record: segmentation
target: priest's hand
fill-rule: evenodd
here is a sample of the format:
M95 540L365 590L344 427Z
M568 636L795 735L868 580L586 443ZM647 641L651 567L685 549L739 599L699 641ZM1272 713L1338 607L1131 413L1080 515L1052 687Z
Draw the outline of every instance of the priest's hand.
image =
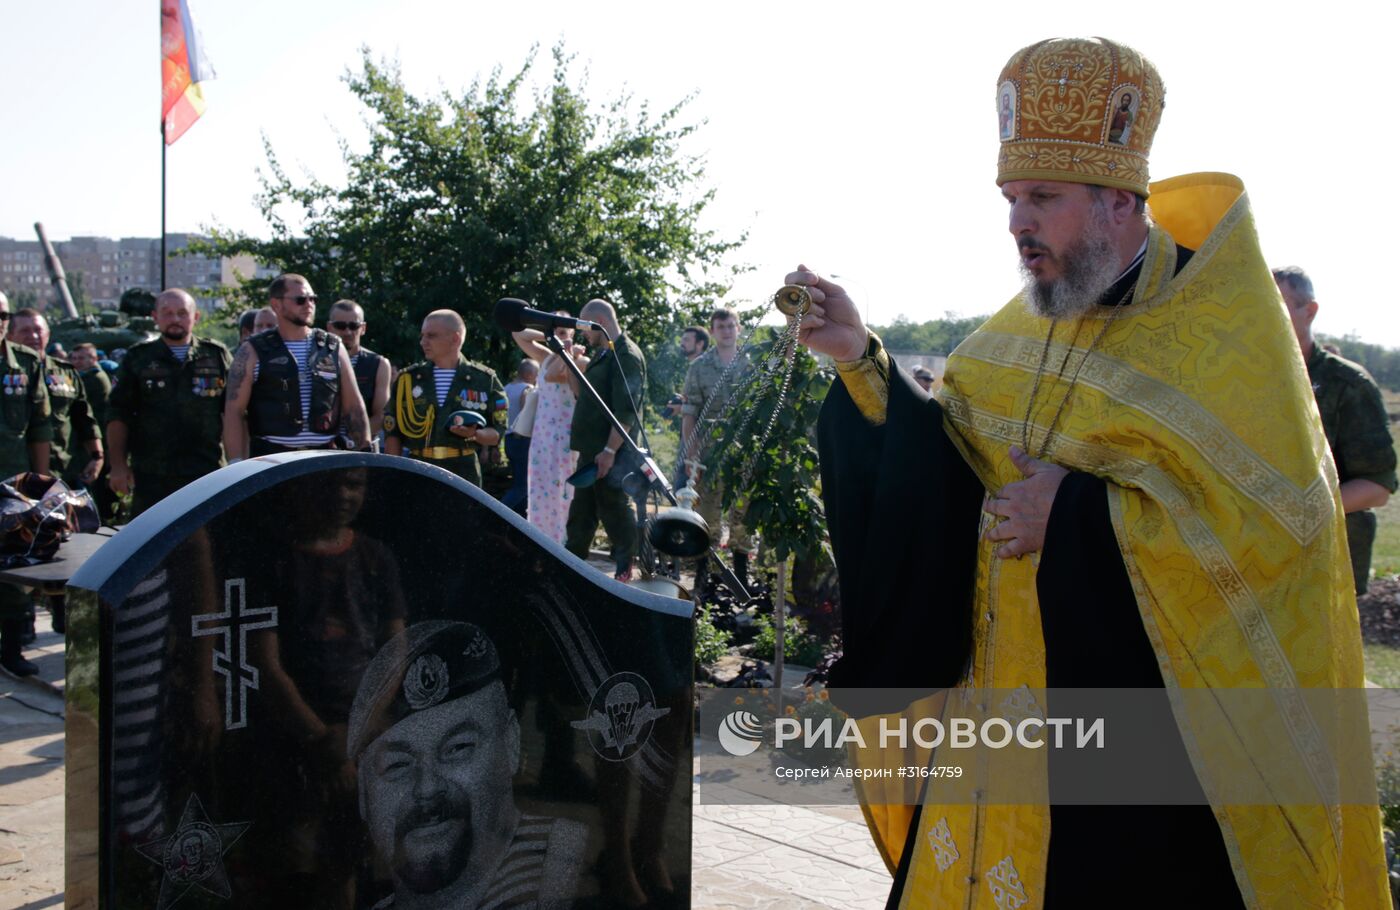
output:
M1008 484L984 502L984 511L1004 519L984 532L984 539L1005 542L994 551L999 558L1018 557L1043 550L1049 517L1060 484L1069 472L1063 467L1031 457L1013 445L1008 452L1012 462L1027 479Z
M867 332L855 305L843 288L823 278L803 265L799 265L797 271L787 274L785 284L805 286L812 296L812 308L802 319L798 340L812 351L826 354L838 361L854 361L864 356L868 343Z

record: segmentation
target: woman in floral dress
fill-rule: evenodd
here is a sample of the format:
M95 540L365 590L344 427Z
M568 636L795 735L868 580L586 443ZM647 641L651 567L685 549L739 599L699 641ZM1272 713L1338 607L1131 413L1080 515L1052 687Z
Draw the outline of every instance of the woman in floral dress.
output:
M541 364L541 379L537 387L537 402L528 459L528 488L527 511L528 520L557 542L564 543L567 517L574 490L566 480L575 470L577 453L570 449L570 427L577 396L576 380L565 364L539 341L540 333L532 330L513 333L515 341L527 355ZM582 370L588 363L581 347L572 345L573 329L559 328L554 332L570 351ZM564 311L558 311L558 315L571 315Z

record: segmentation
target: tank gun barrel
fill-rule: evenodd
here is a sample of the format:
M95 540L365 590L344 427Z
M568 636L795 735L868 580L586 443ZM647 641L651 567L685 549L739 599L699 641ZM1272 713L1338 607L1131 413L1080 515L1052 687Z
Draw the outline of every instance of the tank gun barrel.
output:
M75 319L78 315L66 278L61 262L47 237L42 223L36 222L34 227L43 251L46 265L53 285L67 316Z

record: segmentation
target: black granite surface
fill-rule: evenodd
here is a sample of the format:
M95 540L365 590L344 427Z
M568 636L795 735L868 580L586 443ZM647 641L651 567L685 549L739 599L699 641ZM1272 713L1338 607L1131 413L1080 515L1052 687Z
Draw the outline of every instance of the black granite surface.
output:
M318 453L255 458L203 478L139 517L84 566L70 584L68 905L112 908L689 907L692 638L689 604L627 589L571 556L476 488L428 465L388 456Z

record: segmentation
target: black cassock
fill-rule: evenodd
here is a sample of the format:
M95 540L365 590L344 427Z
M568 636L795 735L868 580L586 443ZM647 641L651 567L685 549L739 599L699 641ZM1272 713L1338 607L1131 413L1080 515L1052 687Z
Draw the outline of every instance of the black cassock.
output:
M871 427L839 380L823 405L818 430L824 498L840 583L845 654L829 674L832 688L897 688L926 690L954 686L964 677L971 655L972 597L983 486L946 435L940 405L892 364L886 424ZM1045 907L1243 907L1218 825L1203 796L1197 806L1052 805ZM1036 578L1049 688L1164 688L1157 660L1143 626L1111 522L1105 480L1073 471L1057 491ZM1179 733L1150 745L1199 789ZM838 699L838 705L862 713L897 711L905 707L870 695L857 705ZM889 905L895 907L916 841L908 837ZM1163 690L1159 718L1171 716ZM1049 750L1052 788L1057 750Z

